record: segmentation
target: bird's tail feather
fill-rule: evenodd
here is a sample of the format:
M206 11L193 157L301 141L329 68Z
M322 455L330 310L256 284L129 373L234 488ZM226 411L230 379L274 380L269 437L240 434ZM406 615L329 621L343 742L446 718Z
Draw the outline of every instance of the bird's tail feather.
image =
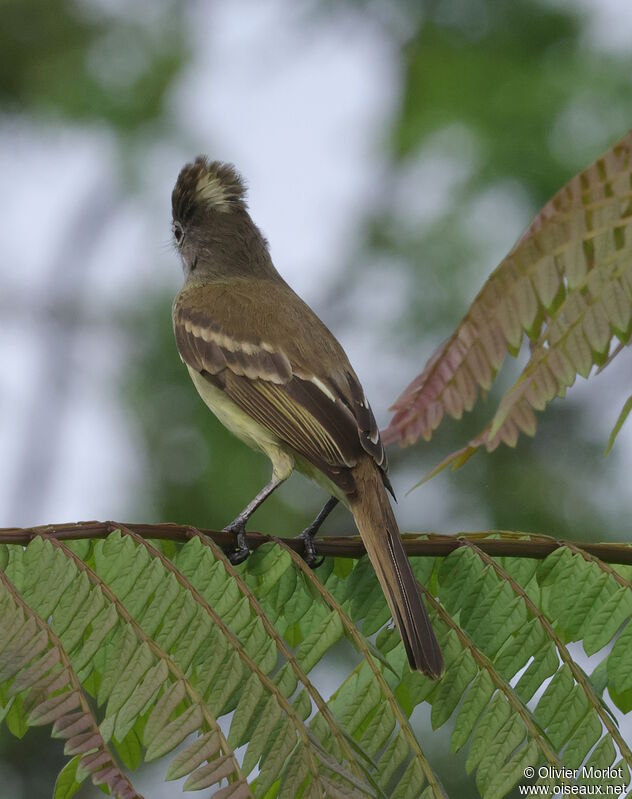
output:
M411 668L421 671L433 678L438 678L443 673L443 659L416 581L404 550L396 521L379 472L371 460L366 459L353 469L357 490L350 500L351 509L357 526L402 638Z

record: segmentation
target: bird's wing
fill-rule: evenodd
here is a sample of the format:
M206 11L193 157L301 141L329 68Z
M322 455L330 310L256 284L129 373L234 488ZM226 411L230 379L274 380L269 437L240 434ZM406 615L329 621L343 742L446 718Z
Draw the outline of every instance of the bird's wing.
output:
M213 284L182 292L174 303L173 318L177 346L183 361L219 388L244 411L323 472L345 492L352 493L354 485L351 469L366 451L383 472L386 485L386 458L375 419L358 380L338 342L308 307L285 284L257 286L257 281L233 285ZM311 341L299 341L295 334L298 315L311 314Z

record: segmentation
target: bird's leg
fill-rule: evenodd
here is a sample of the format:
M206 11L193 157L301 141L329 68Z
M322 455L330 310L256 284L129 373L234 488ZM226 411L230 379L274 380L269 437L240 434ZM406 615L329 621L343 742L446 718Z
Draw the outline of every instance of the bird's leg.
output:
M235 539L235 547L227 551L227 555L233 565L236 565L244 561L250 553L246 540L246 525L249 519L252 515L285 479L274 475L269 483L261 489L253 499L235 518L230 524L223 528L223 531L232 533Z
M328 500L323 507L314 520L299 536L304 541L304 551L303 556L306 563L312 568L316 568L322 564L324 557L319 559L316 552L316 548L313 540L324 521L339 501L336 497L332 496Z

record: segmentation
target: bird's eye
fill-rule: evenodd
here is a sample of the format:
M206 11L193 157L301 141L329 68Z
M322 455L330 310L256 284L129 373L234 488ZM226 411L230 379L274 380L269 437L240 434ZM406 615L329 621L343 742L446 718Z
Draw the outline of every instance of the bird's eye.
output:
M179 222L175 221L172 226L173 234L175 238L177 245L181 245L184 238L184 230Z

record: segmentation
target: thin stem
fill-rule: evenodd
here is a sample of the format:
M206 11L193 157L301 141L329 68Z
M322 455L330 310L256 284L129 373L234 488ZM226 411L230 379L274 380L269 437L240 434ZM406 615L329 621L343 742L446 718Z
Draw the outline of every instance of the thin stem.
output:
M543 559L568 543L549 536L503 531L481 531L465 533L443 534L428 532L411 533L403 537L404 548L408 556L429 557L445 556L472 541L480 550L493 557L507 556ZM129 528L143 538L169 540L185 543L190 539L190 525L169 523L157 524L88 521L26 528L0 528L0 544L27 544L38 535L46 535L58 541L105 538L113 528ZM606 563L632 565L632 543L586 543L574 542L576 550L594 557ZM367 552L360 538L355 536L321 537L318 546L319 553L327 556L359 558ZM287 549L302 553L305 544L301 538L279 538L258 532L247 532L246 537L249 549L253 550L266 543L279 540ZM197 529L223 548L232 544L234 539L231 533L202 528Z

